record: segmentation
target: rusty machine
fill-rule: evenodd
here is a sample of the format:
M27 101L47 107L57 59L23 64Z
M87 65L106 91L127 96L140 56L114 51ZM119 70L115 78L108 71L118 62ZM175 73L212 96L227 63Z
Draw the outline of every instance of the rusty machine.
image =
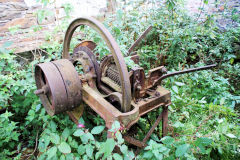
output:
M35 77L37 88L35 92L39 96L44 107L49 115L53 115L64 112L66 112L76 124L83 113L84 108L81 104L85 103L104 119L107 128L111 128L112 123L116 120L127 130L138 121L140 117L157 108L162 107L162 112L158 117L146 136L143 140L138 140L125 133L124 140L139 147L144 147L151 134L162 119L162 128L163 136L167 134L168 111L168 107L171 103L171 92L161 86L161 81L170 76L211 68L217 65L213 65L167 74L166 68L162 66L149 70L146 77L143 68L139 67L133 68L129 71L128 70L121 52L118 45L108 30L99 22L93 18L77 18L69 26L65 35L63 47L62 59L36 65L35 70ZM111 53L98 61L94 50L97 44L91 41L86 40L81 42L74 48L71 57L69 52L70 44L74 31L81 25L86 25L95 30L102 38L105 42ZM129 54L147 34L152 29L149 27L128 50ZM84 69L82 75L76 71L75 66L80 63ZM138 54L130 57L135 63L139 62ZM108 134L109 138L112 135Z

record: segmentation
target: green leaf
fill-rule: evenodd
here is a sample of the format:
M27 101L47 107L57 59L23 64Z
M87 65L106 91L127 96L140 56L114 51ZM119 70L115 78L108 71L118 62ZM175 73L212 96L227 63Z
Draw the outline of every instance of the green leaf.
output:
M99 153L98 151L95 155L95 159L98 159L103 153L99 151Z
M56 123L54 121L50 121L50 127L53 132L55 132L57 127Z
M89 160L88 156L86 155L84 155L83 158L83 160Z
M118 155L120 154L114 153L113 156L114 160L123 160L122 156Z
M47 135L44 136L40 138L38 147L40 151L40 152L44 152L47 148L48 144L49 146L50 140L49 136L45 136Z
M79 121L78 120L79 123L84 125L85 123L84 119L81 117Z
M55 146L51 147L49 150L48 148L47 155L48 155L47 159L51 159L52 157L56 156L57 148L58 147Z
M146 152L145 153L144 151L143 158L150 159L153 157L153 153L150 151Z
M118 144L122 144L124 141L123 137L122 139L122 134L119 132L116 133L117 142Z
M157 150L153 150L153 152L155 156L158 160L162 160L163 158L163 154L159 153Z
M218 151L221 155L223 153L222 149L219 145L218 150Z
M67 154L67 153L71 153L71 149L69 145L65 142L61 142L61 143L58 147L58 148L60 151L61 152Z
M85 134L83 130L81 129L79 129L75 131L73 135L77 137L79 137Z
M68 137L69 135L70 137L70 130L67 128L66 127L62 133L62 137L64 140L65 142Z
M95 127L91 130L92 135L93 134L99 134L104 130L105 126L97 126Z
M60 160L65 160L66 158L64 154L62 154L60 158Z
M81 155L83 155L85 152L85 147L83 145L79 145L78 150L77 148L77 152Z
M55 144L59 144L60 142L60 137L55 133L51 133L50 136L50 141Z
M71 154L66 154L66 160L75 160L73 153L69 153Z
M163 144L170 145L174 143L174 138L173 138L169 136L166 136L161 139L161 140Z
M197 146L200 145L207 146L211 144L212 142L212 140L206 137L201 137L197 139L195 143Z
M90 140L94 141L95 140L93 136L89 131L88 133L86 133L87 138Z
M160 142L160 141L157 135L156 134L152 134L151 136L151 140L152 139L155 141Z
M126 145L122 145L121 147L120 145L120 149L123 154L127 154L128 152L128 147Z
M82 142L82 143L86 144L87 143L89 138L88 137L86 134L84 134L80 137Z
M177 121L177 122L172 125L177 128L182 127L184 127L184 124L180 123L182 122Z
M204 4L208 5L206 4L208 4L208 0L204 0Z
M220 100L220 105L223 105L225 101L225 98L223 96Z
M236 136L230 133L226 134L226 136L228 136L230 138L238 138Z
M178 87L177 86L173 86L172 89L175 93L178 93Z
M231 58L230 61L231 64L235 63L234 62L234 58Z
M112 128L108 131L113 132L118 131L120 128L121 127L119 122L118 121L114 121L112 125Z
M103 142L100 149L101 153L104 153L104 157L108 157L112 152L115 146L115 142L114 139L110 138L104 143Z
M89 144L85 146L86 148L86 154L89 155L87 156L91 158L93 154L93 146Z
M186 153L187 153L189 146L189 144L185 144L178 146L175 153L176 157L180 157L184 155Z
M176 82L174 83L178 86L184 86L185 84L181 82Z
M38 104L36 107L36 112L40 110L41 106L41 104Z

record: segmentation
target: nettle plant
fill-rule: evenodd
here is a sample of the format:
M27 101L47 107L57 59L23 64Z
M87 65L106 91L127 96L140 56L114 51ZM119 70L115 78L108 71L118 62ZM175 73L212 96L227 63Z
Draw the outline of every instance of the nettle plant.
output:
M42 134L39 140L39 147L40 155L38 159L94 159L117 159L115 160L122 159L133 159L135 156L133 151L129 151L127 146L125 145L120 131L121 129L120 123L117 121L114 122L111 129L108 131L112 132L112 138L105 139L101 142L97 140L100 136L106 134L105 126L95 126L90 130L85 128L85 122L82 117L79 122L80 122L78 126L74 125L72 128L66 127L61 133L57 128L57 124L52 120ZM114 153L114 149L116 146L120 149L121 155L118 153Z
M182 76L173 77L165 80L163 84L172 91L172 104L169 108L169 135L160 139L161 127L157 128L146 146L136 158L134 154L135 149L125 143L122 137L120 125L117 121L112 126L113 139L106 139L106 131L104 121L99 116L91 115L84 115L77 126L64 114L51 117L47 115L38 98L32 93L36 89L33 77L34 65L40 62L44 62L59 58L62 50L62 44L54 40L54 34L64 30L68 25L68 17L54 29L53 34L48 33L46 37L47 43L42 46L48 57L41 55L33 60L22 65L16 59L16 54L6 49L12 43L6 43L0 47L0 109L6 108L6 112L0 115L0 159L7 159L11 158L20 159L34 158L45 159L173 159L239 159L240 130L238 115L232 108L239 103L239 88L237 84L239 75L239 65L237 61L237 55L238 51L236 46L239 42L240 28L230 29L222 34L209 19L206 23L200 24L180 9L178 1L167 0L166 5L152 5L145 7L143 1L130 1L128 5L132 5L132 10L124 6L113 15L107 17L104 23L114 36L124 55L128 54L127 49L149 25L153 26L152 32L136 49L141 57L142 66L146 71L160 64L159 58L163 54L168 70L172 71L190 67L186 64L192 65L199 61L205 63L219 63L220 67L213 71L204 71ZM103 42L95 33L84 28L80 28L79 32L85 33L87 37L97 43L96 53L99 53L101 57L109 53ZM161 111L156 111L141 119L138 124L143 127L135 136L142 139L154 121L154 117ZM129 68L133 66L132 60L125 58ZM71 6L65 5L65 10L70 16ZM46 12L39 12L38 17L43 20ZM9 29L13 34L17 31L18 26ZM80 40L76 39L72 44L73 48ZM34 32L42 28L38 26L34 26ZM47 4L48 0L41 0ZM116 152L115 147L121 151Z

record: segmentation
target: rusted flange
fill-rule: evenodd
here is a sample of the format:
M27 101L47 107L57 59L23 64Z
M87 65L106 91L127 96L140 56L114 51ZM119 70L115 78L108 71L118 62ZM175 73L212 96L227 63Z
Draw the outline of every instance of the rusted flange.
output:
M91 61L92 65L89 67L93 67L91 68L94 69L95 73L94 73L96 76L96 82L99 87L100 83L100 70L99 65L94 54L92 49L89 49L93 47L91 45L89 46L85 46L86 42L88 44L92 44L92 45L96 43L88 43L92 41L85 41L81 43L76 46L73 51L73 60L76 61L84 61L79 59L81 59L84 57L78 57L80 56L79 54L81 51L83 55L84 54L88 57L88 61ZM88 62L88 65L90 65L90 62ZM85 74L87 74L86 71Z
M70 61L66 59L62 59L60 60L38 64L35 69L35 78L38 91L36 89L35 94L39 95L42 102L45 108L49 115L53 115L66 111L71 110L75 107L79 106L81 102L81 82L76 71L74 67Z
M123 112L127 112L131 110L131 88L130 84L128 71L122 54L119 47L113 37L107 29L100 22L93 18L89 18L81 17L83 18L78 18L73 21L72 22L69 26L66 32L64 40L63 51L63 58L70 59L69 50L70 46L70 42L74 32L77 28L78 27L82 25L86 25L92 28L100 34L103 39L110 50L111 54L113 55L114 61L117 67L121 80L122 97L122 101L123 103L121 107Z

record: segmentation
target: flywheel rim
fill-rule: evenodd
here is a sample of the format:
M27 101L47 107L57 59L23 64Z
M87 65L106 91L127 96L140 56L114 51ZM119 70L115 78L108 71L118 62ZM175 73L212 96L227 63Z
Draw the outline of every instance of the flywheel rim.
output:
M122 103L123 101L121 108L123 112L127 112L131 110L131 88L130 84L128 71L122 54L118 45L113 37L109 31L105 28L103 24L96 20L96 19L88 17L82 17L76 19L72 21L67 30L65 34L63 47L63 51L62 58L70 59L69 51L71 39L74 32L77 28L78 27L82 25L86 25L92 28L100 34L103 39L110 50L111 54L112 54L119 73L120 75L121 80L122 96Z

